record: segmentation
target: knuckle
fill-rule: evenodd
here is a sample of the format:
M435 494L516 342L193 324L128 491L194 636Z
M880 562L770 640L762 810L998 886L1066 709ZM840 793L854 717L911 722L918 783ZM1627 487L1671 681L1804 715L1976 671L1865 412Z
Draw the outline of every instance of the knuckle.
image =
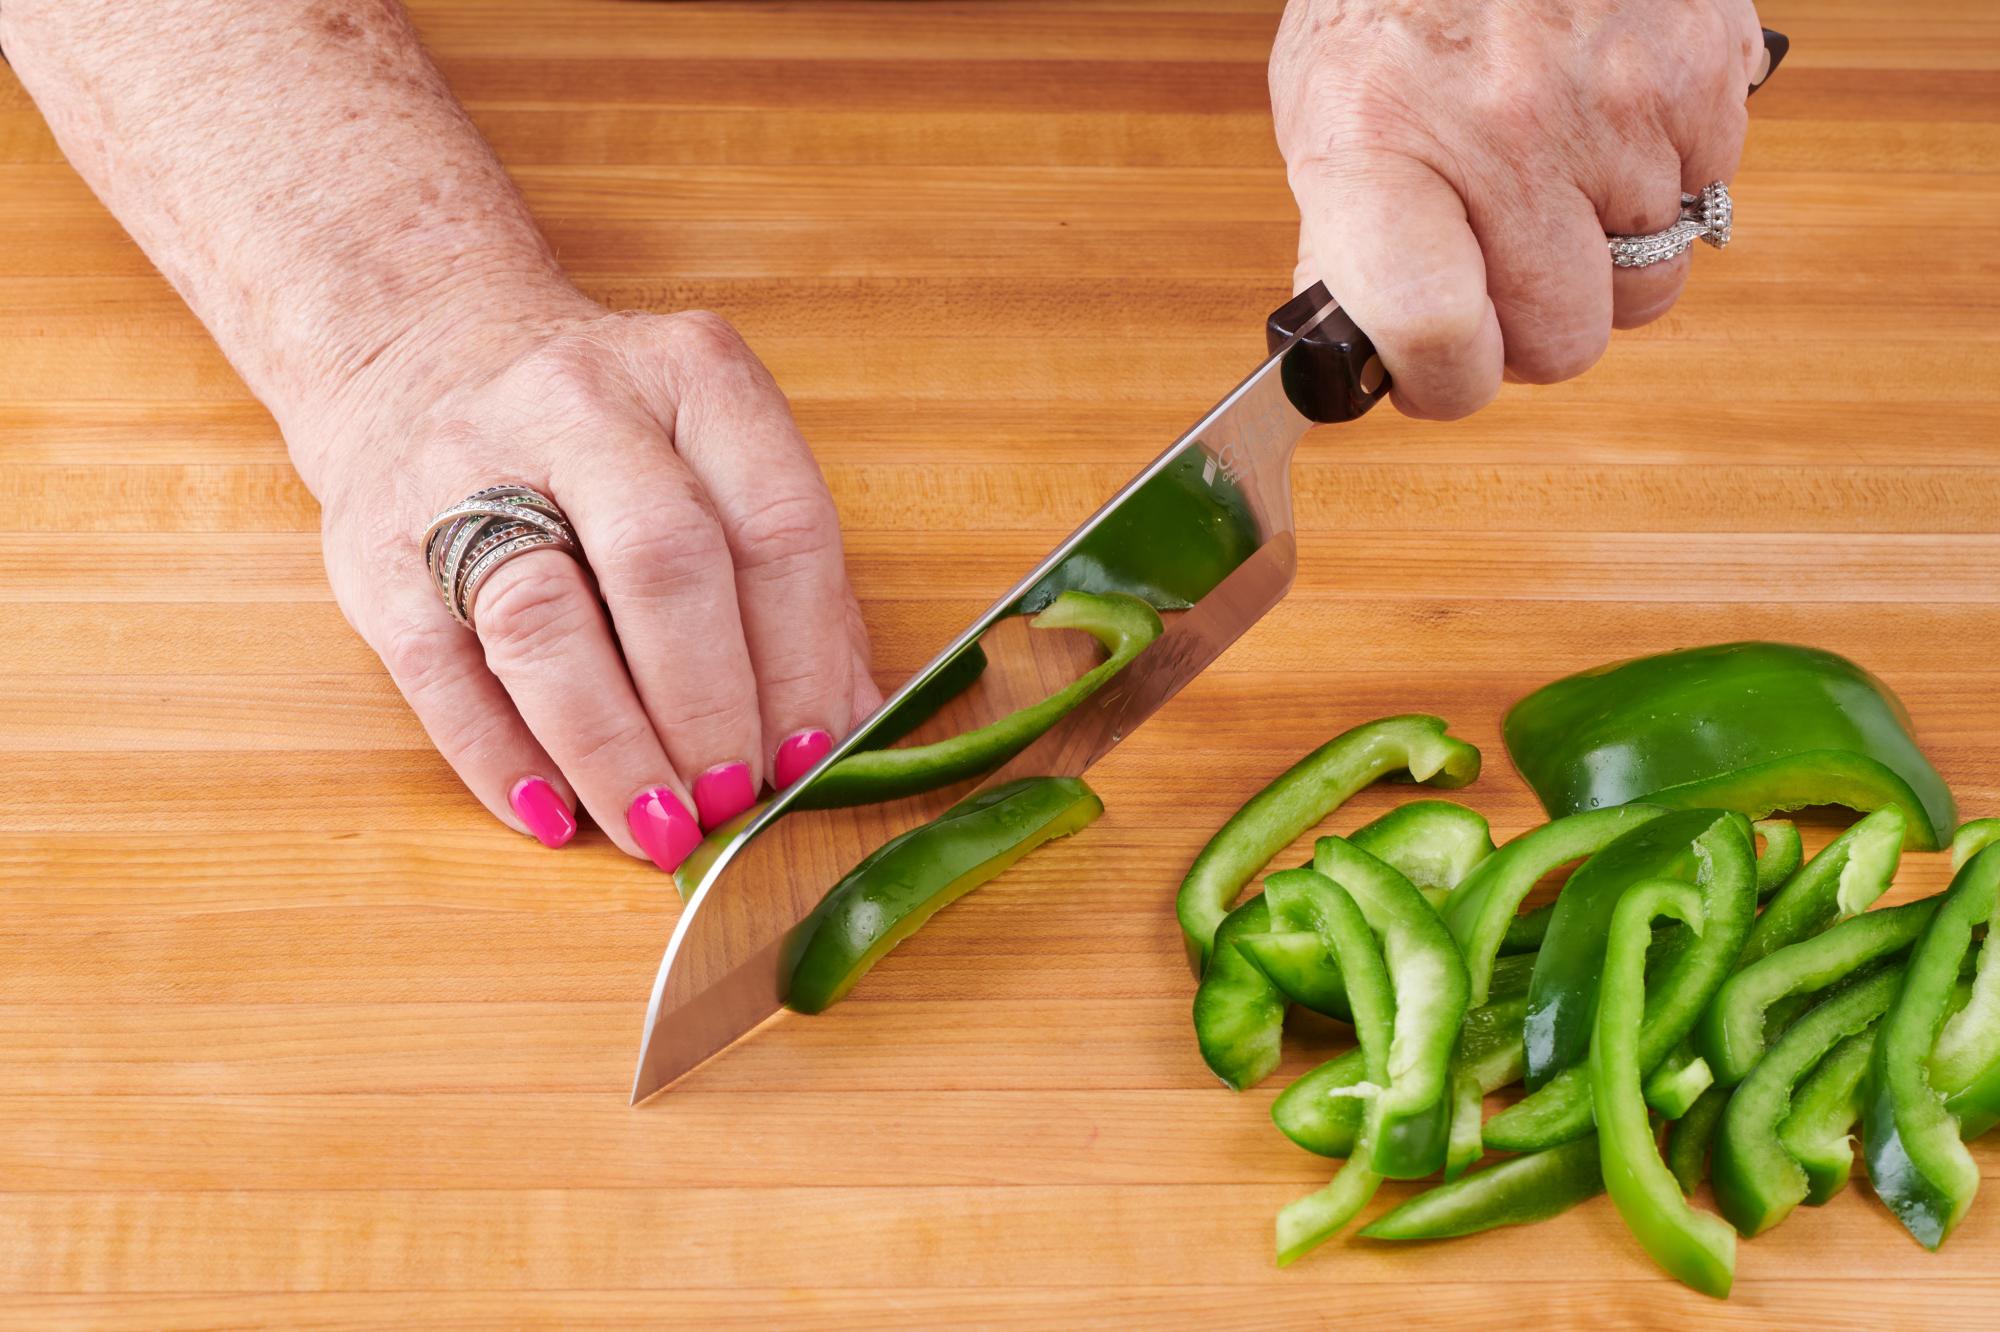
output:
M734 362L748 355L748 346L729 320L711 311L696 309L676 313L662 321L663 334L670 345L682 353L698 360Z
M679 501L652 511L628 509L608 524L604 550L592 552L592 561L600 576L621 595L645 597L669 596L725 575L731 563L727 545L707 497L694 487L685 487Z
M838 551L838 519L829 495L814 488L773 496L740 519L737 532L738 564L745 570L784 570L812 564Z
M1508 342L1507 367L1521 380L1534 384L1553 384L1577 377L1596 363L1608 347L1609 325L1602 328L1571 327L1559 330L1545 330Z
M1378 333L1377 342L1389 342L1400 359L1442 363L1459 355L1478 337L1488 317L1488 301L1484 291L1465 284L1440 282L1421 277L1402 284L1400 289L1387 295L1398 312Z
M383 636L378 651L392 677L411 704L421 712L436 695L462 679L465 659L456 636L462 632L454 622L435 625L409 623L392 626Z
M480 588L474 614L480 638L489 658L511 664L532 664L551 655L596 612L590 599L579 594L578 577L568 559L537 552L501 568Z

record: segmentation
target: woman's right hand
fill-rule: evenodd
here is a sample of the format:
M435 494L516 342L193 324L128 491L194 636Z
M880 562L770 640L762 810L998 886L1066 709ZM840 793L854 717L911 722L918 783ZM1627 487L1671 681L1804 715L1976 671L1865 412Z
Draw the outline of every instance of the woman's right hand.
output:
M290 440L302 473L323 503L324 558L335 595L348 619L379 654L444 757L496 818L555 847L571 837L578 801L621 848L671 871L708 829L747 809L763 785L787 786L881 702L869 674L867 639L845 571L835 506L773 378L730 326L713 314L610 314L578 298L527 324L500 354L432 347L423 364L452 366L442 385L435 369L408 391L376 382L369 402L316 419ZM476 635L453 620L430 581L419 542L433 515L482 488L506 482L538 489L566 512L589 566L557 550L537 550L502 565L475 593Z

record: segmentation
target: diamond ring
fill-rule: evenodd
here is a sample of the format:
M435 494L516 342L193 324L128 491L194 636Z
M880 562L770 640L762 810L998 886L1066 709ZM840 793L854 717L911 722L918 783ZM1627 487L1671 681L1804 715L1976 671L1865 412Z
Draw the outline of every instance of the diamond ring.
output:
M1700 240L1718 249L1726 247L1730 241L1733 216L1733 204L1726 185L1718 180L1706 186L1699 195L1682 194L1680 202L1680 218L1671 226L1659 232L1641 235L1609 235L1607 241L1614 265L1621 268L1637 268L1674 259L1689 250L1695 241Z
M480 586L500 566L521 555L540 549L556 549L579 559L578 543L566 517L552 500L532 488L519 485L498 485L485 488L440 512L429 524L420 542L433 587L458 623L473 628L472 607Z

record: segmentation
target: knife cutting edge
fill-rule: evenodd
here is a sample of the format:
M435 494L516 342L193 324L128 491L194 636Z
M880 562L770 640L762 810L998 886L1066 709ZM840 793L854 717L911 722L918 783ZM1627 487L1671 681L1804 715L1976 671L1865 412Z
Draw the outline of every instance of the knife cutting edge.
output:
M654 983L632 1095L634 1104L666 1086L764 1021L783 1005L795 932L831 884L883 841L932 816L959 793L942 792L872 806L812 809L814 784L844 756L868 747L871 735L909 729L901 713L922 687L973 650L1001 657L988 631L1054 588L1097 586L1113 563L1124 580L1172 585L1186 598L1163 635L1085 702L981 783L981 788L1023 776L1078 776L1127 736L1281 599L1297 572L1289 465L1297 443L1315 423L1352 420L1388 393L1389 383L1371 344L1319 283L1274 312L1267 326L1268 359L967 628L801 780L785 791L720 849L688 893ZM1203 585L1188 588L1186 571L1147 568L1150 559L1169 564L1189 546L1220 553ZM1183 529L1169 533L1141 530L1166 495L1195 499L1172 507ZM1015 636L1016 656L1028 655L1024 636Z

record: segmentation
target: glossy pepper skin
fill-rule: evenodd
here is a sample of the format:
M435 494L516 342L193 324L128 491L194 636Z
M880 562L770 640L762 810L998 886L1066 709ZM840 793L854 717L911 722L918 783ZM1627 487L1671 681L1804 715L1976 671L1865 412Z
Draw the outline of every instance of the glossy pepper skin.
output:
M1160 636L1163 626L1156 611L1138 598L1118 593L1100 595L1066 591L1029 623L1037 629L1079 629L1096 637L1108 653L1106 660L1046 698L981 728L924 745L864 750L841 758L799 793L799 808L832 808L885 801L923 793L992 771L1027 747L1112 678Z
M1909 846L1933 850L1943 845L1956 823L1955 805L1946 785L1912 738L1906 710L1882 682L1841 656L1801 646L1750 642L1698 648L1618 663L1554 682L1515 704L1503 723L1506 745L1520 771L1552 816L1641 800L1662 806L1731 808L1754 818L1811 805L1840 804L1864 812L1895 804L1907 814Z
M797 1011L816 1014L841 999L876 962L938 910L993 877L1048 840L1072 834L1098 817L1104 806L1083 781L1072 778L1028 778L977 793L932 822L906 832L869 855L830 890L801 928L803 943L793 967L786 1003Z
M1357 1094L1367 1093L1361 1128L1350 1159L1326 1187L1286 1205L1276 1220L1277 1263L1286 1266L1336 1234L1372 1199L1383 1177L1370 1166L1381 1124L1381 1091L1390 1084L1390 1054L1396 1015L1395 998L1383 950L1357 902L1339 884L1309 868L1272 874L1266 881L1266 892L1295 895L1345 977L1363 1069L1363 1083L1353 1085Z
M1596 854L1617 838L1662 815L1665 811L1643 806L1630 806L1561 818L1521 835L1480 862L1448 896L1441 910L1445 921L1460 945L1468 970L1473 1004L1485 1003L1494 963L1517 920L1520 904L1542 878L1571 861ZM1540 947L1539 937L1525 951Z
M1758 897L1760 902L1769 900L1803 864L1803 845L1801 836L1795 824L1784 820L1761 820L1753 824L1753 830L1764 843L1758 855Z
M1314 869L1349 892L1381 944L1394 994L1394 1020L1385 1087L1373 1103L1377 1121L1371 1160L1372 1169L1389 1178L1421 1179L1446 1163L1451 1061L1468 1006L1469 984L1459 949L1437 913L1411 883L1392 867L1338 837L1323 837L1315 844Z
M1693 882L1698 867L1695 842L1726 816L1717 810L1679 811L1647 822L1604 847L1578 868L1559 892L1530 991L1529 1012L1525 1034L1528 1088L1537 1090L1564 1069L1580 1063L1587 1053L1611 921L1620 897L1635 883L1660 876ZM1749 860L1753 879L1750 907L1754 912L1754 852ZM1743 820L1740 838L1749 845L1749 824Z
M1891 1005L1903 981L1899 970L1877 972L1841 988L1809 1010L1778 1039L1731 1095L1715 1143L1711 1173L1721 1213L1746 1237L1756 1236L1783 1220L1810 1193L1809 1177L1784 1147L1780 1134L1797 1084L1842 1041L1868 1029Z
M1456 1237L1549 1219L1605 1191L1596 1135L1587 1136L1542 1152L1509 1158L1465 1177L1413 1197L1358 1232L1365 1238L1384 1240L1430 1240Z
M1902 989L1878 1028L1864 1107L1864 1140L1871 1182L1877 1193L1921 1244L1935 1250L1962 1218L1977 1190L1980 1171L1960 1140L1960 1127L1929 1078L1930 1056L1946 1017L1962 961L1972 944L1974 929L1994 916L2000 896L2000 848L1988 847L1960 868L1910 956Z
M1789 1110L1779 1129L1780 1143L1805 1174L1808 1186L1804 1202L1817 1207L1845 1189L1850 1177L1854 1151L1852 1131L1863 1111L1863 1088L1873 1052L1875 1029L1873 1025L1835 1045L1793 1091Z
M1467 785L1479 775L1479 750L1446 734L1446 722L1433 716L1407 715L1366 722L1330 740L1281 774L1235 813L1199 852L1177 894L1176 911L1197 975L1204 969L1216 930L1247 883L1275 855L1361 789L1393 773L1406 771L1413 780L1447 788Z
M1730 1089L1711 1085L1693 1103L1684 1114L1669 1124L1665 1149L1665 1160L1683 1195L1692 1195L1706 1176L1711 1147L1730 1097Z
M1744 966L1726 981L1703 1015L1697 1033L1697 1041L1719 1083L1729 1087L1745 1079L1766 1055L1773 1036L1769 1015L1780 1001L1809 996L1906 952L1927 927L1937 904L1931 899L1855 916L1818 935L1807 938Z
M1663 877L1634 886L1620 897L1614 915L1589 1054L1600 1162L1606 1188L1630 1230L1663 1269L1692 1288L1718 1298L1726 1297L1732 1284L1736 1235L1720 1218L1690 1208L1657 1148L1641 1088L1640 1036L1646 1005L1645 963L1655 916L1668 915L1698 932L1704 927L1701 894L1690 884Z
M1700 935L1669 929L1657 948L1653 965L1657 983L1651 987L1638 1050L1642 1073L1650 1073L1690 1034L1704 1009L1725 980L1740 952L1755 909L1755 854L1748 823L1738 814L1717 817L1695 841L1696 877L1705 925ZM1487 1147L1513 1152L1540 1151L1588 1132L1592 1122L1593 1093L1588 1065L1572 1065L1553 1076L1548 1084L1488 1120L1483 1130ZM1538 955L1537 979L1547 955Z

